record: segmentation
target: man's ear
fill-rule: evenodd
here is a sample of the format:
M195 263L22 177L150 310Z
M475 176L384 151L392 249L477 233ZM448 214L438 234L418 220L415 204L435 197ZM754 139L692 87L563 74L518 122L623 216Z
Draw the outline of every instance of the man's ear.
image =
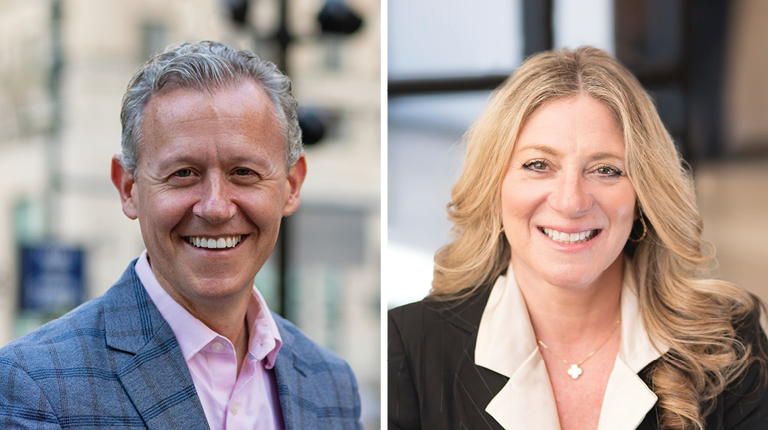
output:
M289 170L287 179L288 195L284 209L283 216L287 216L298 210L300 199L300 190L306 176L307 170L305 155L302 153L298 160Z
M111 169L111 178L114 185L118 190L121 200L123 211L127 217L133 220L137 219L138 215L136 202L134 198L135 183L135 179L132 173L126 171L120 161L121 155L116 155L112 158Z

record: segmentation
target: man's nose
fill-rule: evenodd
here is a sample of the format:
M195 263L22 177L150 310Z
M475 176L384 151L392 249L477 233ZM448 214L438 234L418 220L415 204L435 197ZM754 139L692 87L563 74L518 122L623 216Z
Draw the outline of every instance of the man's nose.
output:
M225 178L218 174L208 174L204 180L203 184L203 195L193 208L193 214L204 219L212 224L219 224L227 221L234 217L237 210L236 204L232 201L228 191L228 185Z
M593 204L593 199L587 189L586 180L580 172L561 172L561 176L555 185L555 188L550 195L549 200L549 206L567 218L576 218L583 215L590 210Z

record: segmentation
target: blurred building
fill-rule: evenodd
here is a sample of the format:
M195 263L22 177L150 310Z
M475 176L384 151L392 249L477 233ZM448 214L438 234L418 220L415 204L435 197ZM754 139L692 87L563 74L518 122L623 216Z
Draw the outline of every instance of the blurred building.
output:
M272 307L291 319L310 337L336 351L350 363L360 382L366 426L379 425L380 334L380 3L375 0L348 0L343 3L364 20L361 29L348 36L322 34L318 18L325 0L287 0L286 24L292 38L283 58L273 35L280 29L282 0L235 1L227 0L111 0L0 0L0 234L9 243L0 253L0 346L67 309L46 313L20 310L20 247L55 243L81 250L85 300L101 295L116 281L129 262L144 250L138 224L124 216L109 177L111 157L120 151L120 102L131 76L153 53L172 43L208 39L251 50L288 70L300 106L323 124L323 140L306 148L308 169L300 210L288 219L283 253L278 248L256 280ZM240 6L241 17L231 11Z
M758 0L692 2L684 0L490 0L472 5L458 0L389 0L388 5L388 251L385 255L384 284L389 307L420 299L430 292L434 252L450 240L445 205L450 201L450 189L461 171L463 134L484 109L493 90L528 56L545 49L592 45L612 53L634 73L653 97L661 117L683 156L692 165L705 226L704 237L715 245L719 263L715 274L749 289L768 301L768 289L765 285L768 229L763 221L768 215L768 129L768 32L764 23L768 16L768 3Z

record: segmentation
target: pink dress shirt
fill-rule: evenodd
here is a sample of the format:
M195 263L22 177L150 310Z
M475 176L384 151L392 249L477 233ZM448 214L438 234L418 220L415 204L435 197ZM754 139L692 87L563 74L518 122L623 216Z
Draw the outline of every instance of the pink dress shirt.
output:
M189 369L211 430L257 429L262 430L283 430L284 426L273 367L275 359L282 343L276 324L263 298L255 287L249 301L246 318L249 326L249 342L248 351L238 377L236 350L230 341L209 328L175 301L159 284L150 267L145 250L135 265L136 273L154 303L174 333Z

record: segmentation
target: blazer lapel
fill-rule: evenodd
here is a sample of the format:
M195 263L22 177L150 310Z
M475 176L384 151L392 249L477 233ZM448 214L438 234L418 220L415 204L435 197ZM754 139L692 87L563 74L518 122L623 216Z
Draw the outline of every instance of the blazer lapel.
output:
M486 429L503 430L502 426L486 412L486 407L493 398L498 394L508 381L507 377L485 368L476 365L467 353L459 362L455 377L453 389L454 401L454 410L456 421L459 428L475 429Z
M174 334L157 309L140 282L134 270L134 260L121 278L105 295L105 305L104 316L107 346L125 352L117 358L118 377L148 429L209 429L205 415L189 371Z
M285 430L301 429L303 419L298 409L294 407L291 397L292 388L300 386L299 379L303 376L299 370L294 367L294 363L293 354L289 352L288 344L292 344L292 335L288 334L291 338L289 339L282 327L278 324L281 337L283 344L275 359L275 363L273 368L277 385L278 395L283 417Z
M475 349L479 324L491 290L490 285L483 288L484 292L454 306L442 307L439 302L435 304L443 318L454 327L451 331L446 332L443 336L445 360L444 369L451 369L450 362L457 362L454 375L449 378L453 380L453 401L447 413L454 414L453 420L459 428L474 429L502 429L501 425L486 413L486 407L508 381L507 377L495 371L475 365Z
M275 360L274 370L279 400L286 430L297 430L322 428L347 429L362 429L357 418L360 414L360 403L349 396L351 392L357 392L357 387L348 365L340 360L336 361L328 361L320 347L306 338L290 323L273 313L282 341L282 345Z
M291 331L287 330L279 317L275 316L275 320L282 340L282 345L275 360L274 370L278 389L278 394L284 420L285 430L315 428L315 417L312 413L317 406L311 401L312 393L317 391L313 385L318 382L308 376L312 374L308 361L302 359L301 352L297 350L295 337Z
M312 383L307 379L308 370L302 366L302 361L297 358L294 351L295 339L293 334L285 328L279 318L274 317L282 340L282 345L275 360L274 369L280 403L284 420L285 430L311 428L311 422L300 406L293 401L294 396L301 397L304 390L308 388L305 384Z

